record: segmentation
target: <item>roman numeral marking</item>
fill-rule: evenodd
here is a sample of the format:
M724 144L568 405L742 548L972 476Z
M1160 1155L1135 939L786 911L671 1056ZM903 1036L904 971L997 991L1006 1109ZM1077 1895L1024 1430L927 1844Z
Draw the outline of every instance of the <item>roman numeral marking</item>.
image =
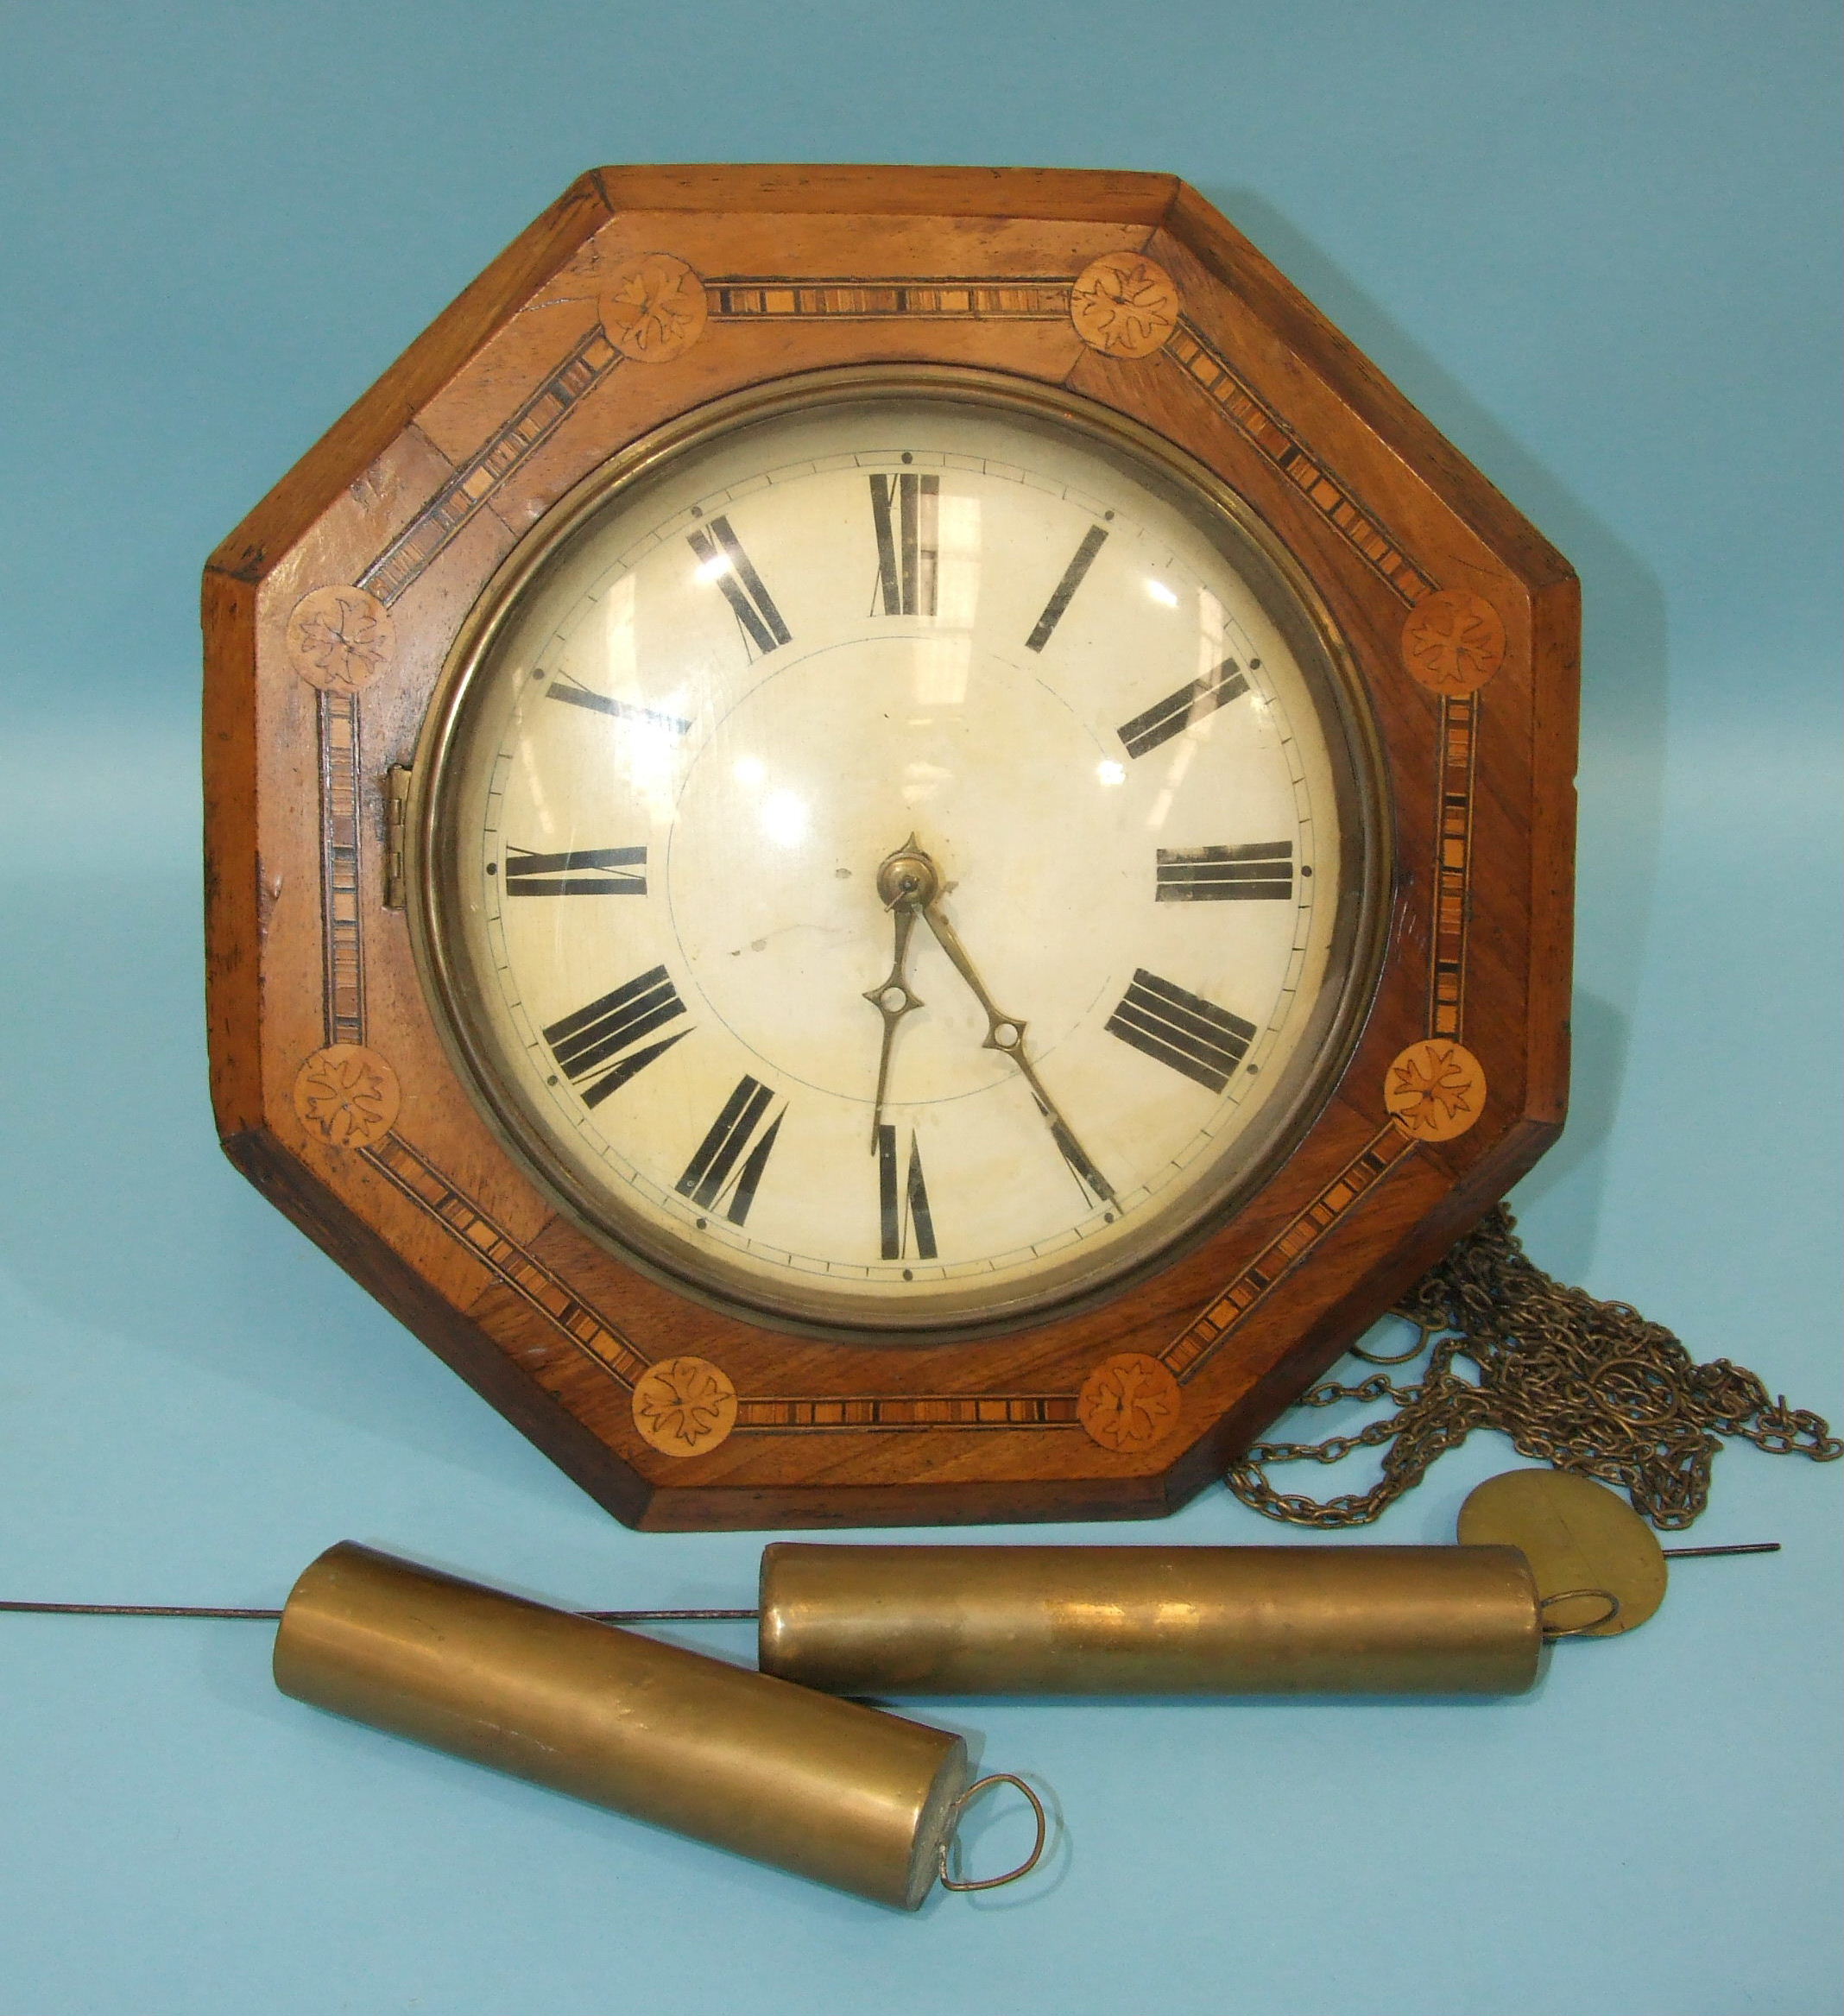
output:
M1222 1092L1257 1033L1254 1025L1141 968L1137 970L1122 1000L1105 1026L1108 1033L1215 1092Z
M938 476L904 473L893 476L873 474L868 477L879 559L878 585L874 612L887 616L936 616L938 563Z
M918 1143L912 1134L906 1177L900 1172L896 1128L887 1124L878 1128L878 1152L882 1258L887 1261L903 1258L912 1233L918 1258L934 1260L938 1252Z
M688 533L688 541L701 564L701 572L715 581L723 593L746 636L761 655L790 641L791 634L758 573L742 547L726 517L720 515L709 521L708 527Z
M1103 527L1092 525L1085 535L1026 641L1026 648L1035 653L1042 652L1109 534Z
M586 1106L596 1107L690 1032L685 1029L638 1051L629 1047L687 1012L663 965L660 965L542 1030L561 1071L578 1090Z
M646 894L647 885L644 871L647 851L644 846L584 850L545 854L508 847L504 867L506 894L510 897L572 895Z
M676 736L684 736L693 724L686 720L603 695L586 688L565 673L553 680L546 688L549 698L622 720L630 720L657 728Z
M1269 842L1232 846L1209 846L1187 850L1157 850L1155 901L1166 902L1269 900L1291 901L1294 888L1291 842Z
M1184 729L1247 692L1247 682L1235 660L1225 660L1210 673L1191 682L1123 724L1116 730L1129 756L1138 758L1182 732Z
M745 1223L786 1112L786 1106L756 1138L774 1097L770 1089L746 1074L740 1081L679 1180L676 1190L702 1210L728 1199L724 1215L737 1226ZM731 1178L739 1160L747 1154L739 1173Z

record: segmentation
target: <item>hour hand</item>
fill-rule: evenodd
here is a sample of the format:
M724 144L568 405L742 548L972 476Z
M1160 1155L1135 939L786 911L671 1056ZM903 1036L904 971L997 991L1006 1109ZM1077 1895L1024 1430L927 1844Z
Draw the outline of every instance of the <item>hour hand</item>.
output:
M895 1029L904 1015L925 1004L908 986L906 976L906 957L917 914L916 895L913 886L898 888L896 894L886 901L894 920L894 946L892 967L886 979L863 995L882 1017L882 1033L875 1096L870 1144L874 1154L879 1150L881 1111L887 1092Z

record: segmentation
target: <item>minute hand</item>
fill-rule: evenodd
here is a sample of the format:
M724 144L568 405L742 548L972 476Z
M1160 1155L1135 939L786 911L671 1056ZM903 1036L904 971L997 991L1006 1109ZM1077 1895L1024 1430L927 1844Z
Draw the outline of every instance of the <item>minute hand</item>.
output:
M1065 1159L1079 1179L1101 1199L1113 1201L1114 1191L1085 1151L1039 1079L1024 1049L1025 1021L1002 1013L988 992L957 932L939 910L938 898L919 905L921 915L988 1017L988 1030L982 1046L1005 1053L1020 1070Z

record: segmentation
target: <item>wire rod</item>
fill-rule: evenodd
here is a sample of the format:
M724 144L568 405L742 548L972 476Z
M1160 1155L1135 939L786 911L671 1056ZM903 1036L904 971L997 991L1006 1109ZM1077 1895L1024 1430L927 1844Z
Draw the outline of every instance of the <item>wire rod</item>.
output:
M129 1616L276 1621L283 1615L281 1609L219 1606L133 1605L0 1600L0 1612L19 1614ZM755 1621L761 1614L755 1608L662 1608L574 1612L590 1621L617 1624L648 1621Z
M208 1606L87 1603L0 1599L0 1613L68 1615L98 1615L277 1621L283 1613L276 1608ZM581 1611L573 1613L590 1621L614 1624L664 1621L758 1621L759 1609L737 1608L667 1608ZM1782 1543L1766 1542L1665 1548L1661 1551L1667 1559L1769 1554L1782 1551Z

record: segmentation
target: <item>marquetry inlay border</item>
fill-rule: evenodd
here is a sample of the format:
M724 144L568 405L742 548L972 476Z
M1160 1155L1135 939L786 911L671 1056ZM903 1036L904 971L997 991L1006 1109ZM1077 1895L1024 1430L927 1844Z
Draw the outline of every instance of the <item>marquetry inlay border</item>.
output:
M705 1425L682 1433L657 1427L679 1403L674 1387L639 1421L646 1438L667 1454L701 1454L729 1435L1085 1430L1104 1446L1133 1452L1165 1438L1179 1418L1178 1397L1236 1330L1356 1204L1418 1151L1423 1137L1398 1117L1385 1117L1362 1148L1154 1358L1105 1360L1078 1393L737 1395L683 1418ZM720 326L803 320L1069 321L1076 275L852 276L726 275L703 278L707 320ZM577 340L510 418L457 466L352 584L387 612L625 360L600 325ZM1302 494L1408 612L1439 590L1431 571L1411 558L1382 517L1259 395L1197 321L1179 312L1158 347L1123 353L1180 376L1204 397ZM634 1396L654 1369L646 1354L609 1318L579 1296L395 1128L352 1151L450 1235L489 1278L510 1290L584 1361ZM361 814L363 754L362 695L357 686L324 686L318 693L325 1026L327 1046L361 1046L365 1039L363 917L381 894L369 888ZM1428 1037L1456 1046L1464 1028L1468 892L1481 698L1477 691L1430 692L1438 713L1433 919L1426 988ZM712 1395L729 1382L713 1368Z

